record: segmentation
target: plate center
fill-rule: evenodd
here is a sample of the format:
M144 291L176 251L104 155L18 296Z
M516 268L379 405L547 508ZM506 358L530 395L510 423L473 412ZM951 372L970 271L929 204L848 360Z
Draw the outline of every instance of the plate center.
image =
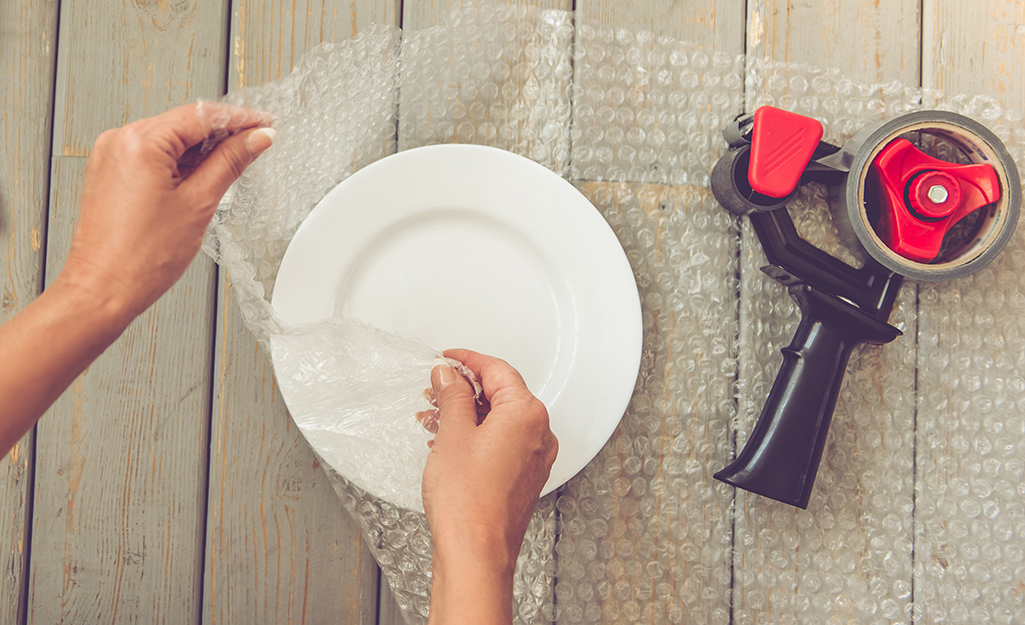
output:
M415 338L437 348L463 347L504 358L521 372L530 390L543 399L559 390L551 387L563 336L575 336L572 319L559 304L566 295L557 291L564 282L543 254L528 238L509 224L488 215L452 207L438 207L398 221L368 241L339 285L334 315L359 318L388 331Z

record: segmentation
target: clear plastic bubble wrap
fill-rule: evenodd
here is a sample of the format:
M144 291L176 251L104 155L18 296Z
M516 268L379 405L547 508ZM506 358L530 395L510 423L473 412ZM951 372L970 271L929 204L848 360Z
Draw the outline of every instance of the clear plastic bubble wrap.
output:
M247 171L222 202L204 249L227 268L247 324L261 340L287 352L304 375L278 381L306 400L288 408L311 444L330 466L385 470L404 461L418 471L428 450L421 442L380 455L340 458L333 450L338 437L368 436L367 427L420 409L436 350L346 319L294 328L278 322L268 301L278 263L298 226L324 193L359 167L399 149L440 142L470 142L502 147L533 159L570 179L596 206L618 235L634 270L642 300L644 337L640 376L629 409L609 443L579 475L539 504L515 572L516 623L757 623L1025 622L1025 261L1022 229L992 266L971 277L945 283L905 285L891 319L906 335L886 346L856 349L847 371L809 510L803 511L722 485L710 477L739 449L753 425L799 317L784 289L757 270L766 260L746 220L736 220L716 204L707 186L712 165L725 148L719 132L737 113L768 103L822 120L828 140L839 144L866 123L923 108L943 108L979 119L1000 137L1020 164L1025 143L1022 115L984 97L946 96L897 83L862 84L832 70L726 55L651 33L592 26L561 11L485 6L456 9L436 27L411 32L372 26L351 41L320 47L307 55L287 79L229 95L228 99L276 114L277 144ZM415 492L397 505L377 499L335 474L335 489L359 523L409 623L426 622L430 587L430 536ZM808 184L790 209L803 236L851 262L829 218L824 188Z

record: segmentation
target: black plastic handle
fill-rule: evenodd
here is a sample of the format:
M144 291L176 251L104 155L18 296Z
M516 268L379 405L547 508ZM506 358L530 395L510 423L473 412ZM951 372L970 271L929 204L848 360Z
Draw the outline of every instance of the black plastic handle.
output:
M860 343L884 344L893 340L902 332L843 301L804 283L789 285L789 293L797 302L801 312L801 322L791 344L782 350L783 362L753 431L743 450L731 464L715 474L715 478L737 487L802 508L806 508L823 451L829 426L851 350Z

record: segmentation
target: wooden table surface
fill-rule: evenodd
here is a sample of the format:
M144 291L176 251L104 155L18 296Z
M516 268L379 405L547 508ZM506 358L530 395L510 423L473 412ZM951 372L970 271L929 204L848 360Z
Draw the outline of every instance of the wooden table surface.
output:
M128 332L82 375L0 465L0 623L399 623L400 617L358 532L334 495L320 466L287 415L268 364L242 323L225 275L201 256L174 289L132 325ZM431 24L448 9L448 2L387 0L121 0L7 0L0 4L0 265L0 322L24 307L60 269L70 241L84 167L94 139L103 130L189 102L283 77L306 50L321 41L347 38L371 21L415 28ZM568 9L604 24L652 30L735 53L836 67L865 82L900 80L906 84L993 95L1010 107L1025 107L1025 4L1014 0L850 0L823 3L792 0L544 0L545 6ZM767 612L763 622L788 622L788 616Z

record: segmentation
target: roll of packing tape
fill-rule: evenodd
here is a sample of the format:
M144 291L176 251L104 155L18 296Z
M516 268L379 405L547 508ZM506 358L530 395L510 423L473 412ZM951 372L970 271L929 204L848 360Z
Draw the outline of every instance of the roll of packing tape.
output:
M760 194L752 189L748 180L751 147L747 145L738 149L731 150L718 160L711 175L712 181L711 188L718 202L729 211L737 215L744 215L781 209L785 210L786 204L791 201L795 193L790 194L783 198L774 198Z
M844 193L844 211L855 236L870 256L889 269L913 280L928 281L951 280L975 273L990 263L1006 245L1012 236L1019 215L1021 199L1021 185L1016 165L1003 144L992 132L972 119L951 112L928 110L904 115L879 125L870 132L857 137L843 149L854 154ZM898 254L888 247L877 233L870 216L871 208L867 203L871 198L867 191L870 170L877 155L893 140L915 134L934 136L938 142L947 143L971 163L984 163L993 166L999 180L1000 196L996 202L981 210L974 227L949 249L944 249L934 261L927 263L913 261Z

